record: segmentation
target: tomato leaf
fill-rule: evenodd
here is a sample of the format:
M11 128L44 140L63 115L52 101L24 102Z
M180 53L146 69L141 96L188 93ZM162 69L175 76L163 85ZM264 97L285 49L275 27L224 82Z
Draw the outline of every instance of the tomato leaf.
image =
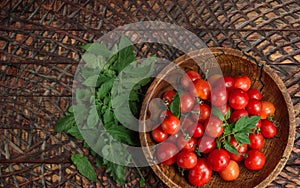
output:
M172 113L174 115L178 118L180 118L180 97L178 93L177 92L174 96L174 98L170 105L170 110Z
M237 149L228 142L227 141L223 141L222 143L225 149L230 152L235 154L239 154L238 153Z
M223 114L218 108L214 107L212 109L213 114L220 119L220 120L225 121L224 115Z
M66 116L64 116L58 119L54 127L54 130L57 132L66 132L71 129L75 124L76 126L74 115L72 114L66 114Z
M241 132L243 133L238 133L234 134L234 137L238 143L243 144L250 144L249 135L246 133L245 133Z
M87 157L86 157L81 154L73 154L71 157L71 159L73 163L76 167L80 174L92 181L95 182L96 182L97 178L97 176L94 170L94 169L91 164Z
M231 112L229 107L228 110L225 116L225 119L228 120L229 120L229 119L231 115Z

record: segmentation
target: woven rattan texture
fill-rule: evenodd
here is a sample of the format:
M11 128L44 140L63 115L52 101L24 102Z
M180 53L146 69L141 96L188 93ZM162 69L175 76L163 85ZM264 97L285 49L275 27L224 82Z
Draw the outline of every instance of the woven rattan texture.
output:
M115 183L104 173L102 169L98 169L99 181L95 184L88 181L77 173L75 167L71 165L69 157L72 152L86 152L80 143L66 135L58 134L53 131L53 126L58 117L62 116L71 103L71 90L73 78L77 65L80 59L80 45L95 40L104 34L122 25L139 21L156 20L177 24L184 27L197 35L210 47L215 46L232 47L251 54L260 62L268 63L282 78L293 100L297 122L297 132L294 148L286 166L281 173L272 183L269 187L279 187L283 186L292 187L300 186L300 113L300 2L289 0L268 0L264 1L256 0L206 0L180 1L176 2L165 0L143 1L113 1L99 2L92 0L79 1L63 0L26 0L3 0L0 4L0 187L79 187L84 186L97 187L116 187ZM153 44L142 44L136 47L139 56L146 56L150 54L155 54L172 60L182 54L175 49ZM144 170L147 187L160 187L164 186L156 176L149 170ZM137 178L139 177L134 169L128 169L127 187L138 187Z

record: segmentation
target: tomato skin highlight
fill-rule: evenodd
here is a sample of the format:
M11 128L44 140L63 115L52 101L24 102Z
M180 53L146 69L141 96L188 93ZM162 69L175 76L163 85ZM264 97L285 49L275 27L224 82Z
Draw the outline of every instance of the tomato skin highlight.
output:
M251 81L249 77L247 76L238 76L234 77L234 88L238 88L243 90L244 91L248 91L250 89L251 85Z
M246 107L246 109L250 115L255 115L259 116L261 114L262 108L262 102L259 100L254 99L250 99Z
M166 165L171 165L175 163L176 161L176 156L179 151L175 144L174 144L170 142L162 142L158 147L156 151L156 154L158 161Z
M195 105L192 110L192 118L195 120L193 121L203 122L209 118L211 114L211 107L208 105L204 103L200 103L202 104L195 104Z
M247 169L250 170L259 170L263 168L265 164L266 160L266 159L265 155L261 152L257 150L249 150L247 153L248 157L244 160L244 164Z
M177 155L176 162L178 166L179 167L185 169L190 169L195 167L197 163L197 155L193 152L192 151L188 151L184 150L185 151L182 151Z
M191 111L194 106L195 102L195 101L194 97L189 94L190 93L185 92L185 94L184 92L180 99L180 108L181 112L186 113Z
M180 129L180 121L177 117L173 115L168 115L170 116L167 116L161 124L162 129L167 133L170 135L177 133Z
M226 150L222 149L216 149L209 153L208 156L207 161L209 166L214 170L214 171L219 172L225 169L228 165L230 161L230 157L228 152Z
M202 153L207 154L214 150L216 147L216 142L214 138L208 136L204 136L198 140L198 150Z
M277 133L277 129L273 122L272 122L268 120L265 119L261 121L261 125L260 129L262 134L265 138L273 138Z
M249 89L247 92L249 99L263 100L262 99L262 95L260 91L256 89Z
M232 181L238 178L238 177L240 173L240 171L239 166L237 162L233 160L230 160L229 164L224 170L219 172L220 177L224 180L227 181Z
M229 102L228 100L230 107L231 107L236 110L244 109L247 105L249 100L248 94L244 91L240 89L234 89L230 92L229 97Z
M249 133L249 138L250 142L249 147L252 149L260 150L264 145L264 139L262 134L260 133L251 133L250 135Z
M163 142L164 141L168 138L168 134L163 130L161 126L158 126L158 127L153 130L152 129L151 135L154 140L159 143L159 142Z
M222 126L223 122L219 119L218 118L213 116L209 119L205 121L204 125L205 133L206 134L211 137L215 138L221 136L224 130L224 126Z
M191 184L195 186L202 186L206 184L211 178L212 174L212 170L210 166L207 163L206 159L202 158L199 158L195 167L191 169L188 173L188 179Z
M189 90L190 92L193 96L201 98L202 100L206 100L210 97L211 91L211 89L209 83L205 80L199 79L195 79L197 80L194 80L192 85L191 85Z

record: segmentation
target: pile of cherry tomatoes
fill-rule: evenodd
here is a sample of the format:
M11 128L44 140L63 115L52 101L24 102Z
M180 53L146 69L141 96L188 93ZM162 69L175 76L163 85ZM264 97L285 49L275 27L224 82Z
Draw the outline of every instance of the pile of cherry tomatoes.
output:
M179 80L181 91L170 90L163 93L162 98L168 108L160 114L160 119L161 123L151 132L152 139L159 144L156 151L156 156L158 161L166 165L176 165L179 169L187 178L189 183L195 186L201 186L207 183L213 175L213 171L219 174L221 178L227 181L232 181L238 178L240 170L238 166L243 165L249 170L258 170L262 169L267 159L261 150L264 145L264 138L274 138L277 131L276 124L270 117L274 115L275 107L271 102L264 100L260 91L251 87L251 82L248 76L227 76L211 77L207 80L202 78L198 72L191 70L184 75ZM217 108L226 117L228 122L226 126L230 126L236 122L242 117L260 116L253 129L247 135L249 143L242 143L237 141L233 135L228 142L236 149L237 153L231 153L222 145L218 145L218 138L221 138L224 133L224 121L216 116L211 109ZM181 116L175 115L170 108L176 96L180 99L179 106Z

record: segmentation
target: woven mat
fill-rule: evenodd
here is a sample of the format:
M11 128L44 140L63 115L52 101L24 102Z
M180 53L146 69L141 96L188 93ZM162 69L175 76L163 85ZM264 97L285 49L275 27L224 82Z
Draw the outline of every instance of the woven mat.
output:
M0 4L0 176L0 187L118 187L102 169L96 169L100 180L95 184L81 176L70 162L70 154L74 152L86 152L82 147L81 143L66 135L53 132L53 126L58 117L62 116L71 103L71 94L73 77L82 52L79 46L87 42L95 41L105 33L125 24L149 20L157 20L177 24L191 31L201 38L209 47L218 46L235 48L249 53L259 61L263 61L270 65L279 75L285 83L292 98L297 120L297 133L293 151L285 167L278 177L271 183L269 187L295 187L300 186L300 90L300 1L267 0L263 2L255 0L223 0L219 1L209 0L178 1L177 3L168 0L138 1L115 1L99 2L91 0L82 1L60 0L34 0L20 1L3 0ZM183 54L177 50L166 46L152 44L142 44L136 47L140 57L152 54L172 60ZM163 183L148 168L143 171L146 178L146 187L164 187ZM133 169L128 169L126 187L138 187L138 173Z

